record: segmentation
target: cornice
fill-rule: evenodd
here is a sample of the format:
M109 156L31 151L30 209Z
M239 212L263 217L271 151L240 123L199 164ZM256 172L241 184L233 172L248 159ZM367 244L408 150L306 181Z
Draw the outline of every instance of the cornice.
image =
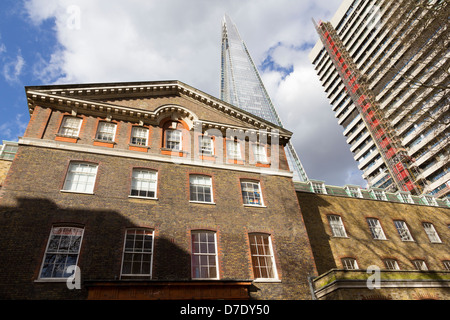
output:
M74 113L84 110L105 113L107 118L112 118L117 115L136 118L140 121L154 121L164 112L182 112L193 120L203 121L183 110L174 106L170 106L152 111L136 108L120 106L100 100L153 97L163 95L183 95L200 102L228 116L242 121L250 125L256 130L263 130L269 133L274 132L282 139L289 140L292 135L290 131L269 122L190 86L178 81L163 82L119 83L62 85L26 87L26 92L30 116L34 111L35 106L46 104L67 108ZM204 121L210 126L236 129L236 126L213 123ZM248 128L238 128L245 130L253 130Z

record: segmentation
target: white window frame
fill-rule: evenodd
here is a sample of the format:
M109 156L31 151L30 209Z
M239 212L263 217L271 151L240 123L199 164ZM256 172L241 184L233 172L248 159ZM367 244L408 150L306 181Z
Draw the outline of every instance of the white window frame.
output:
M348 196L356 198L362 198L362 193L360 188L356 186L345 186L345 189L348 195Z
M228 140L226 142L227 159L232 160L242 160L241 145L240 141Z
M388 271L389 270L400 270L400 268L398 264L398 261L394 259L386 259L383 261Z
M205 156L214 156L214 146L213 139L211 136L201 135L199 137L199 151L200 155Z
M212 177L204 175L189 175L190 189L190 202L199 203L207 203L214 204L213 190L212 181ZM208 193L205 191L209 189L210 201L203 200L199 200L201 194L205 200ZM194 199L193 198L194 194L198 195ZM193 187L196 190L193 193ZM202 190L203 188L203 192L199 192Z
M427 271L428 269L428 267L425 261L426 260L417 259L412 261L413 264L417 271L418 270L423 271Z
M379 220L380 219L374 218L367 218L366 220L369 226L373 239L380 240L386 240L386 238L383 229Z
M343 222L341 216L337 215L328 215L327 217L331 228L333 237L347 237L345 226L344 227Z
M61 136L73 138L78 138L83 120L84 119L72 116L64 116L58 134ZM79 123L68 123L72 120L75 120Z
M414 204L414 202L411 196L411 194L402 192L398 192L397 195L398 198L401 202L406 203Z
M132 145L141 146L148 146L148 143L149 129L145 127L139 126L133 126L131 132L130 144Z
M423 200L424 204L432 206L438 206L436 199L434 197L427 195L423 195L422 198L422 202Z
M253 206L262 207L264 206L264 202L260 183L259 181L243 180L240 181L241 187L241 191L242 195L243 203L246 206ZM258 197L251 197L251 193L252 193L250 189L247 189L250 185L253 186L252 190L257 190L253 187L258 186L257 191L259 195L259 204L255 201ZM253 191L254 195L255 191ZM251 202L253 201L254 203Z
M442 261L442 262L444 266L445 270L450 271L450 260L446 260Z
M217 238L216 232L204 230L196 230L191 232L191 244L192 248L191 255L191 274L193 279L206 280L219 279L219 265L218 261ZM211 270L215 270L216 276L211 275ZM206 269L206 273L202 274L202 270ZM211 236L212 234L214 243L211 242ZM194 240L194 236L198 237L197 238L195 242ZM215 250L212 252L210 251Z
M97 131L96 134L96 140L102 141L105 142L114 142L116 133L117 125L118 124L110 122L104 121L100 121L98 125Z
M254 157L255 162L262 163L268 163L267 150L267 149L265 145L258 144L252 144Z
M271 281L278 280L278 274L274 256L274 253L271 236L269 234L257 233L249 234L250 253L252 260L252 264L253 274L256 281ZM266 269L266 273L269 277L256 277L263 274L262 269ZM267 238L267 246L265 246L263 242L263 238ZM253 243L251 237L256 239L256 243ZM265 261L263 266L260 262L262 258L264 262ZM260 237L261 243L255 237Z
M423 226L426 233L430 241L430 242L435 243L442 243L442 242L433 224L428 222L423 222Z
M39 274L39 280L47 280L62 281L72 276L73 273L66 273L67 268L71 266L77 266L84 234L84 230L83 228L67 226L55 226L51 229ZM51 276L45 276L43 275L45 267L54 264L51 272ZM61 276L55 276L54 272L58 269L56 259L60 259L59 270L62 272ZM75 261L69 262L68 260L69 256L76 256ZM76 241L78 244L77 248L70 248ZM57 245L58 246L50 249L50 245ZM61 245L67 246L67 249L62 249ZM55 256L49 261L47 257ZM63 267L61 271L61 266Z
M67 192L80 193L93 194L95 187L98 169L98 164L74 161L70 162L68 170L66 176L62 192ZM79 186L84 186L80 189Z
M394 224L397 230L402 241L414 241L414 240L405 221L401 220L394 220Z
M310 181L310 187L312 192L320 194L327 194L326 188L324 183L322 182L314 181Z
M131 186L129 198L133 198L157 199L158 183L158 171L154 170L142 168L133 168L132 173ZM151 192L154 192L154 196L147 195ZM142 195L141 191L147 194L146 195ZM144 177L140 177L139 174L144 175ZM132 194L136 192L138 194Z
M359 269L358 264L356 260L357 259L351 258L342 258L341 261L342 264L344 269L347 270L357 270Z
M144 229L136 228L134 229L127 229L125 233L124 244L122 253L121 278L131 278L135 277L142 278L140 277L152 279L154 247L154 230L148 229ZM134 263L140 261L141 265L140 267L141 273L133 273ZM149 265L149 270L147 273L143 273L144 255L148 258L144 261L148 261ZM130 273L125 273L125 263L131 263L130 269ZM137 241L141 242L136 236L142 235L142 246L136 245ZM148 244L148 237L151 237L151 243L150 247L145 246L146 240ZM133 241L133 246L132 248L128 246L131 243L127 240ZM131 256L131 260L125 261L125 258ZM136 257L140 257L140 259L135 259Z
M372 198L378 200L387 201L387 197L384 191L382 190L375 190L371 189L370 192L372 196Z
M166 148L171 150L174 151L182 151L182 132L181 130L173 129L167 129L166 132L166 139L165 144ZM174 146L178 146L178 148L174 148Z

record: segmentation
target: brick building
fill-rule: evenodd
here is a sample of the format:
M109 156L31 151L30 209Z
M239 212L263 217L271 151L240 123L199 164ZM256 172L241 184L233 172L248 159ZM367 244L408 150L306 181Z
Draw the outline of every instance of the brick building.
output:
M381 299L404 300L429 299L446 300L450 299L450 212L449 203L426 196L418 197L405 192L393 194L379 189L363 190L355 186L336 187L326 185L320 181L311 181L307 183L295 183L302 214L308 233L319 276L313 280L315 298L323 300L342 300Z
M17 151L18 147L18 143L16 142L7 141L3 141L3 143L0 147L0 191L6 178L8 172Z
M308 277L316 275L312 252L300 213L291 173L288 169L284 148L292 133L178 81L163 82L121 83L27 87L26 91L31 118L24 136L20 138L18 151L4 184L0 198L0 299L311 299Z

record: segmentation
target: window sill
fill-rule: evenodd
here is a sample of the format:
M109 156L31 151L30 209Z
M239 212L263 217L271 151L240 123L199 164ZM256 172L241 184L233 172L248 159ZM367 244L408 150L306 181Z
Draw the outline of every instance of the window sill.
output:
M277 279L254 279L253 282L262 283L281 283L281 280Z
M150 148L151 147L141 145L129 144L128 148L130 151L147 152Z
M41 279L37 279L33 281L36 283L59 283L68 282L66 281L70 278L43 278Z
M55 141L66 142L73 143L77 143L80 138L78 137L73 136L69 136L59 135L57 134L55 138Z
M156 200L160 200L157 198L147 197L133 196L129 195L131 196L128 196L128 198L135 199L151 200L155 201Z
M189 202L191 203L200 204L212 205L216 205L216 203L212 202L208 202L194 201L190 200Z
M77 191L65 190L60 190L60 192L65 193L80 194L90 195L94 195L94 193L92 192L81 192Z
M244 207L248 207L263 208L267 208L266 206L262 205L258 205L244 204Z
M94 139L93 145L96 146L106 147L111 148L115 148L113 147L117 144L113 141L106 141L102 140Z

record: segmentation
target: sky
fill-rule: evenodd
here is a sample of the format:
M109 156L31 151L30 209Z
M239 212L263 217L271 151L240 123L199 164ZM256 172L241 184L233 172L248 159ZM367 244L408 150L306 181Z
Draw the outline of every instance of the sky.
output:
M16 141L24 134L29 118L24 87L38 85L146 81L179 80L219 99L220 93L221 25L224 14L228 14L237 26L286 129L293 132L292 142L309 178L323 181L327 184L341 186L351 184L367 186L343 136L343 128L339 126L308 55L318 38L311 19L329 21L340 5L342 0L110 0L0 0L0 140Z

